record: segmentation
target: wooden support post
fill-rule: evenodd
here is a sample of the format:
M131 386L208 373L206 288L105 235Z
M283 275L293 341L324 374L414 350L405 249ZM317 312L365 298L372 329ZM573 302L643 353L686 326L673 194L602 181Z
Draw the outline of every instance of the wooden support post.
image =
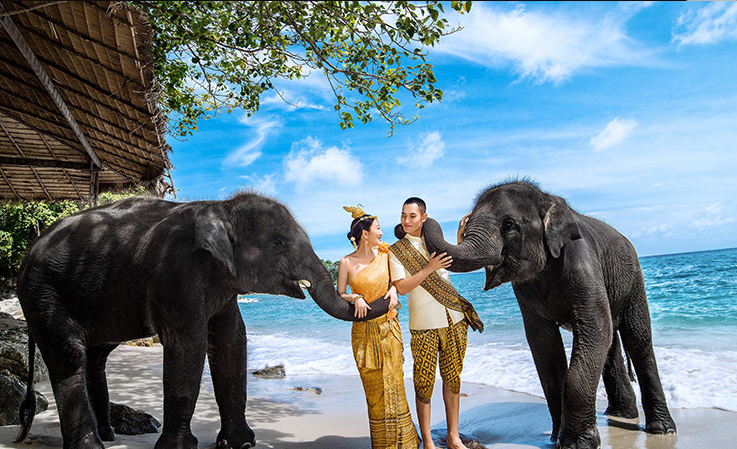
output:
M97 206L99 197L99 170L94 167L92 163L90 163L90 186L89 205L92 207Z

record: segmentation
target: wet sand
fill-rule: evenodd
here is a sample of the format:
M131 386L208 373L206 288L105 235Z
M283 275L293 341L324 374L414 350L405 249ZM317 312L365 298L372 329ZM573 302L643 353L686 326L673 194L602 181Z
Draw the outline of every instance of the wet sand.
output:
M299 449L370 449L368 421L361 383L358 376L288 376L282 379L263 379L249 375L247 414L249 424L255 430L258 448ZM554 448L549 440L551 424L545 401L541 398L482 385L463 383L462 390L460 424L462 434L478 440L488 448ZM737 425L737 413L714 409L670 409L678 427L678 436L657 436L647 434L640 430L645 420L612 420L601 414L607 404L599 403L597 419L603 448L618 449L644 448L649 449L716 449L737 447L732 432ZM150 348L121 346L111 354L107 370L111 401L124 404L163 420L162 371L162 346ZM37 389L50 400L50 408L36 416L26 443L12 443L20 426L0 426L0 448L56 448L62 446L58 417L50 385L48 381L37 384ZM214 448L216 435L220 427L217 407L210 385L203 383L191 428L199 441L199 448ZM118 435L116 441L104 444L108 448L153 449L158 433L134 436ZM439 387L433 397L433 428L439 435L445 431L444 411ZM320 387L321 395L311 391L296 391L296 387ZM413 401L411 380L406 380L407 396Z

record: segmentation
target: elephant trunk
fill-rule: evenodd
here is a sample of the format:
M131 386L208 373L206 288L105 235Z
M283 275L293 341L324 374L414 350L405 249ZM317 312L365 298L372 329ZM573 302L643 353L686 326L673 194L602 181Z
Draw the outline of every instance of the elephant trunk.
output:
M501 261L501 257L489 249L493 248L492 242L485 241L482 237L483 234L469 234L467 238L459 245L454 245L447 242L444 237L441 227L438 222L431 218L428 218L423 225L423 231L426 245L430 253L445 253L451 256L453 260L451 265L448 270L454 272L468 272L484 267L497 266Z
M311 284L308 288L309 294L319 307L332 317L346 321L364 321L376 318L387 313L389 304L387 299L379 299L371 303L367 316L358 320L354 315L355 310L353 304L346 301L338 294L329 273L317 256L315 254L312 259L304 263L311 267L311 274L307 277Z

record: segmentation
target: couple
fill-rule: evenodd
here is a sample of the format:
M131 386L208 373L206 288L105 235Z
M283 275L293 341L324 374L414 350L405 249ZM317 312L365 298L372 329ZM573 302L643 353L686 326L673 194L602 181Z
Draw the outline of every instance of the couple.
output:
M356 250L340 260L337 288L342 298L354 304L356 317L364 317L373 300L385 297L390 299L390 309L386 315L366 322L355 322L352 329L352 347L367 399L372 448L418 448L420 443L405 396L402 365L403 359L402 333L397 317L398 295L409 294L409 321L413 362L413 377L419 426L425 449L432 449L430 402L439 358L448 431L447 448L465 448L460 439L458 429L460 389L460 379L466 347L468 326L481 331L483 326L470 303L459 295L451 285L447 268L451 262L451 256L428 254L422 235L422 225L427 217L425 201L413 196L404 202L401 217L401 225L406 235L392 246L381 242L382 232L377 218L356 207L343 207L354 215L348 235ZM466 216L459 225L458 235L461 240L466 222Z

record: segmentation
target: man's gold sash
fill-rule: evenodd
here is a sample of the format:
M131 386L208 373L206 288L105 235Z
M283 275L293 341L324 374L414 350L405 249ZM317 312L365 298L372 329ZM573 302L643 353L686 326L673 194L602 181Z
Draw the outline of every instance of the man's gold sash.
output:
M443 305L448 308L463 313L471 328L483 333L484 325L470 302L464 298L450 285L444 281L440 277L436 272L432 272L420 285L434 298ZM422 270L429 262L405 237L398 241L388 248L399 260L409 272L411 276Z

